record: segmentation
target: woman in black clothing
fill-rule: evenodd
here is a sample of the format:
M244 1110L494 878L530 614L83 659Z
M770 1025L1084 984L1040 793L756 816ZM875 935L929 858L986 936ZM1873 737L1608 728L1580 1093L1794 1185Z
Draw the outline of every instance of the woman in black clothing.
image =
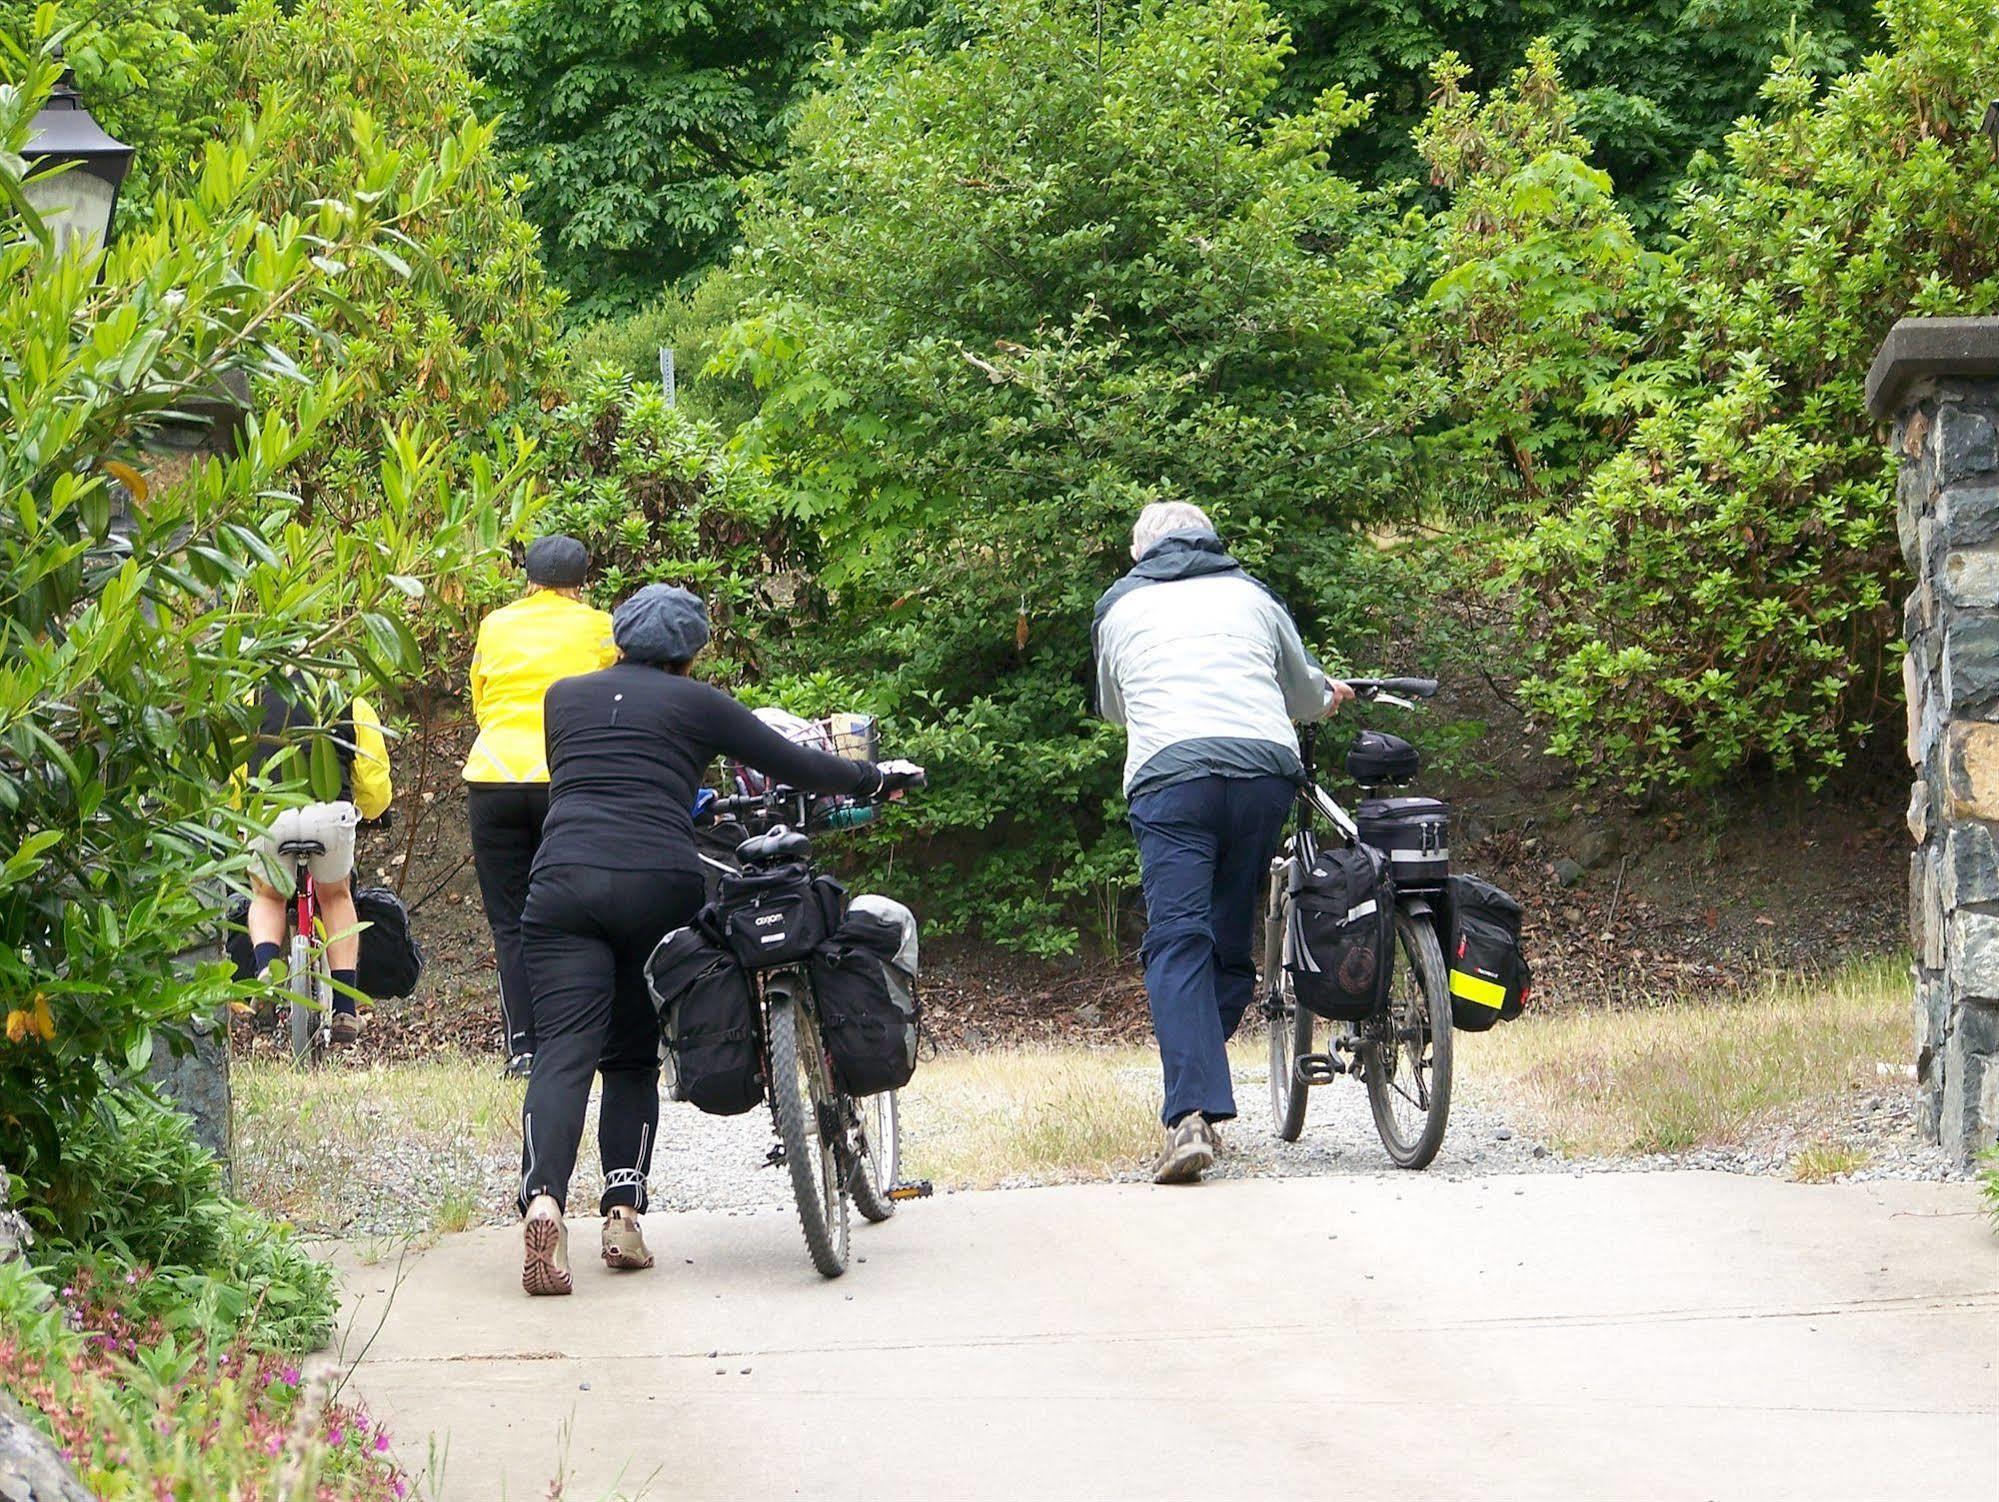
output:
M603 1260L614 1269L652 1266L639 1226L658 1115L658 1026L642 968L661 936L689 921L704 899L691 810L704 770L717 755L729 755L805 791L870 795L909 784L921 772L906 762L872 766L799 747L770 729L728 694L684 675L709 634L703 603L683 589L651 584L613 612L613 637L622 661L601 671L558 681L547 690L544 719L551 797L523 919L524 945L532 990L537 1053L523 1108L522 1210L526 1219L523 1285L529 1294L568 1294L571 1288L563 1214L594 1072L604 1076L598 1140L605 1174Z

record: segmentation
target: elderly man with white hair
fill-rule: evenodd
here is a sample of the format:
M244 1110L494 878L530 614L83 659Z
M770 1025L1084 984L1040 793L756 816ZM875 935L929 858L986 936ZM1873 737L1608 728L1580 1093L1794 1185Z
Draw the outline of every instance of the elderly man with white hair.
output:
M1329 679L1304 645L1285 604L1228 555L1204 511L1190 503L1158 502L1145 507L1132 530L1133 568L1097 602L1093 635L1099 713L1128 730L1123 784L1140 853L1148 927L1142 950L1146 987L1163 1068L1165 1145L1154 1174L1158 1183L1196 1182L1215 1160L1214 1123L1236 1116L1225 1046L1255 996L1254 942L1260 885L1303 771L1294 722L1322 718L1352 696L1345 685Z

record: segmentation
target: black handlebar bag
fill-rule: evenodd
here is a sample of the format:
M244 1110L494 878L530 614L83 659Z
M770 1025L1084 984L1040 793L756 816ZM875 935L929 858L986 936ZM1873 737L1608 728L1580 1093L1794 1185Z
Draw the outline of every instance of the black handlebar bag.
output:
M1531 991L1532 973L1521 942L1522 907L1512 896L1492 884L1471 876L1453 875L1447 883L1448 945L1446 957L1454 1027L1460 1031L1479 1032L1520 1016Z
M702 924L721 939L745 968L755 970L807 961L838 924L845 911L845 888L827 876L814 877L807 865L793 861L767 870L738 872L721 877L717 900L702 916Z
M735 1115L756 1107L764 1098L762 1054L749 978L731 952L696 925L670 932L656 947L646 965L647 984L658 1010L662 1029L662 1056L670 1071L672 1098L689 1101L708 1114Z
M1318 1016L1340 1021L1358 1021L1373 1015L1386 1004L1394 961L1395 886L1385 855L1365 845L1320 849L1309 868L1293 866L1289 925L1285 938L1285 963L1297 1001Z

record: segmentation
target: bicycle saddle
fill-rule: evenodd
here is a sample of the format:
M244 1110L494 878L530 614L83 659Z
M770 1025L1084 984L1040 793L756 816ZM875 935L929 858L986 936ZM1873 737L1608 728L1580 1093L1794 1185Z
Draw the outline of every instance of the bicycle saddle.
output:
M317 856L326 855L326 848L322 842L315 840L288 840L280 843L278 849L281 854L296 857Z
M736 854L745 864L757 866L807 858L811 849L810 839L806 834L783 825L778 825L766 833L746 840L736 847Z

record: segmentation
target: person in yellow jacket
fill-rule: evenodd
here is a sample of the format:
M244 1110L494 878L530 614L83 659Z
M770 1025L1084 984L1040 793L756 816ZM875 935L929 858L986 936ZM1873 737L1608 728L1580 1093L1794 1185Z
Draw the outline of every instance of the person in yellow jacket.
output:
M529 591L524 598L489 614L480 625L470 673L471 700L480 731L463 770L474 863L496 952L508 1073L523 1076L531 1070L535 1043L532 1003L522 945L521 917L548 807L548 780L543 721L543 697L553 681L606 668L617 659L610 616L579 599L590 561L584 545L574 538L552 534L529 545L525 559Z
M294 881L293 863L279 848L286 841L312 841L323 849L307 861L328 940L327 962L335 987L330 1033L334 1045L349 1046L358 1038L360 1025L355 995L361 941L351 883L358 823L383 817L393 800L389 758L379 718L366 700L355 697L336 713L315 701L313 687L302 675L276 677L263 691L259 732L248 759L248 776L303 776L312 740L324 734L334 747L340 782L337 799L284 810L254 844L260 862L250 871L251 899L246 925L255 952L255 970L262 975L283 950L288 924L287 904Z

